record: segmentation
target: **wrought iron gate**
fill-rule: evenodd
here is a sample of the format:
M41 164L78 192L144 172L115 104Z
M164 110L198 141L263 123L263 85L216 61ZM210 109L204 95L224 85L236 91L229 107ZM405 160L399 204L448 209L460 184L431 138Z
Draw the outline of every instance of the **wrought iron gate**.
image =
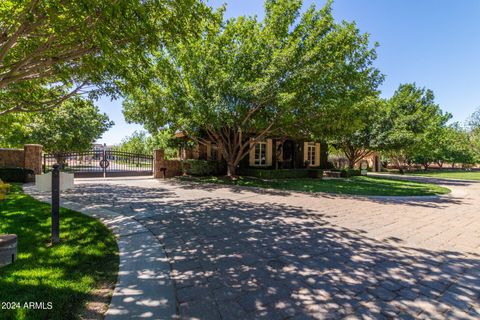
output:
M44 154L43 165L44 172L49 172L52 168L53 164L57 163L61 164L62 171L74 173L75 177L109 177L126 176L153 175L153 156L149 155L137 154L112 150L91 150L84 152L58 153L53 154Z

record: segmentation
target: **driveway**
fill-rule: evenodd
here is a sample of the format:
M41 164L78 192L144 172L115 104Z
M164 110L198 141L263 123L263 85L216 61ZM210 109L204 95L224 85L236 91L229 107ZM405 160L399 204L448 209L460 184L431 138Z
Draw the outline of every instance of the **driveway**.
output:
M78 203L91 204L133 217L155 235L165 250L171 266L171 276L174 281L178 312L181 318L216 319L319 319L364 318L441 319L446 318L479 319L480 312L480 183L445 180L434 181L453 189L449 196L417 198L353 197L253 189L230 186L206 185L140 178L79 180L75 189L64 194L62 198Z

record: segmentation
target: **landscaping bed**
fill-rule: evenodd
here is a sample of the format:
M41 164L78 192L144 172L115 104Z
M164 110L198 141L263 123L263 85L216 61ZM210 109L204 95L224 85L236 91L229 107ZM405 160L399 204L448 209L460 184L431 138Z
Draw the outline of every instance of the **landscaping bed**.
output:
M182 177L181 180L192 181L204 183L211 183L255 187L306 192L322 192L339 194L379 196L425 196L450 193L449 189L433 184L397 180L362 176L351 177L347 179L311 179L307 178L285 179L262 179L246 177L240 177L236 180L231 180L225 177L201 177L197 178L191 177Z
M18 235L18 260L13 264L0 268L0 302L10 302L9 308L0 308L0 319L61 319L100 318L108 306L116 281L119 261L117 244L114 236L102 223L97 220L67 209L61 209L61 245L50 247L50 224L51 206L36 200L22 192L20 184L13 186L5 201L0 202L0 234L9 233ZM33 303L42 308L25 308L25 303Z

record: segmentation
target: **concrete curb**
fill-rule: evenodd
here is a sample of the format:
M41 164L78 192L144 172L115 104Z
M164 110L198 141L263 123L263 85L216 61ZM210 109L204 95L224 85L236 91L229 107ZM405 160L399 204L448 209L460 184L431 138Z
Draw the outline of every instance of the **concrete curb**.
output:
M173 281L170 277L170 267L162 246L154 235L146 228L134 219L110 210L104 209L94 205L88 206L69 201L61 201L61 206L98 219L116 235L120 256L119 271L116 286L108 310L105 315L105 320L142 319L170 319L176 317L176 301ZM50 198L47 194L38 192L32 184L25 184L23 188L24 192L40 201L50 203Z

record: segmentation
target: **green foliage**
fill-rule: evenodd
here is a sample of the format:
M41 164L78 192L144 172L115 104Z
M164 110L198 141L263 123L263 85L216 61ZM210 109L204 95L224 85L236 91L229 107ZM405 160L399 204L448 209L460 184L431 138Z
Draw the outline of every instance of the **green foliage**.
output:
M319 169L310 169L312 168L306 170L308 170L308 177L311 178L323 178L323 170Z
M360 33L354 24L335 22L331 13L331 2L318 11L314 6L300 14L301 1L284 0L278 1L267 0L265 4L265 20L260 22L254 17L240 17L223 21L223 10L216 11L213 19L206 21L199 26L200 35L175 44L168 44L152 57L153 69L153 80L148 86L133 88L124 102L124 115L130 121L143 124L150 133L166 126L186 132L191 138L200 140L206 137L220 147L227 162L230 175L234 175L235 167L249 151L250 139L259 140L276 132L293 136L310 136L314 130L318 134L325 134L345 125L346 114L351 114L351 103L372 92L382 78L377 70L370 65L377 54L369 46L368 35Z
M342 169L341 171L340 169L341 175L341 177L348 178L356 176L361 176L361 170L357 169Z
M152 136L148 135L145 131L136 131L131 135L123 139L119 145L114 147L115 150L140 154L152 154L154 150L159 149L164 150L166 159L177 158L178 142L174 137L172 130L165 129L165 130L160 131Z
M469 138L471 145L472 151L476 158L476 162L479 163L480 161L480 128L470 131Z
M317 177L323 173L323 171L318 169L279 169L275 170L271 169L261 169L247 168L243 168L239 170L239 174L242 176L256 177L262 179L280 179L303 178L307 178L314 175Z
M40 1L35 0L2 0L0 4L0 28L2 32L0 39L0 115L12 112L44 110L61 105L65 100L78 93L88 91L94 96L105 93L115 95L126 86L138 86L146 79L144 76L148 67L148 57L154 50L165 43L179 39L196 31L195 24L209 14L208 8L202 3L194 0L140 0L118 1L90 0L65 1L59 0Z
M178 158L178 151L180 146L182 142L175 138L173 130L169 129L163 129L154 133L149 137L147 139L147 149L152 150L159 149L164 150L166 159L171 159Z
M145 131L135 131L129 136L123 139L119 145L114 147L115 150L121 151L138 154L152 154L153 150L149 148L148 143L148 137Z
M28 139L28 131L26 128L27 124L32 121L31 115L23 113L24 114L8 114L0 117L0 148L14 148L21 147Z
M377 147L377 130L381 127L381 123L385 115L385 101L374 96L370 96L357 103L356 108L357 111L355 117L357 126L345 125L343 131L338 131L335 137L330 140L330 143L336 148L342 151L348 160L349 168L353 169L356 164L362 159L371 154L373 150Z
M34 177L34 171L29 169L21 168L0 168L0 179L4 182L19 182L23 183L28 181L32 177Z
M214 161L200 160L190 159L186 161L186 173L190 175L197 176L221 175L226 173L226 164L222 161Z
M477 108L477 109L470 117L468 121L469 131L469 139L471 144L472 152L473 152L476 159L476 162L480 162L480 108Z
M392 97L385 104L384 114L381 121L376 124L375 135L377 138L375 147L383 151L388 158L392 161L403 171L405 164L409 161L416 148L426 146L425 141L429 140L429 137L434 137L451 116L449 113L444 114L438 105L434 102L434 95L432 91L424 88L419 88L414 84L401 84Z
M109 119L107 115L100 113L98 107L94 106L91 101L82 99L78 97L74 97L62 104L62 108L55 109L44 113L30 114L9 114L0 118L0 123L4 122L7 126L5 131L0 132L0 146L7 147L20 147L24 144L29 143L35 143L44 145L44 151L49 152L56 153L88 150L95 141L100 138L102 134L110 128L113 124Z
M23 194L19 185L14 185L6 200L0 203L0 234L11 233L18 235L18 259L13 264L0 268L0 301L8 301L24 303L33 301L53 302L53 309L45 310L22 308L0 310L0 319L79 319L86 301L96 301L96 289L105 290L105 286L112 285L116 282L119 260L115 236L98 220L67 209L61 209L61 245L49 246L51 231L51 206Z

